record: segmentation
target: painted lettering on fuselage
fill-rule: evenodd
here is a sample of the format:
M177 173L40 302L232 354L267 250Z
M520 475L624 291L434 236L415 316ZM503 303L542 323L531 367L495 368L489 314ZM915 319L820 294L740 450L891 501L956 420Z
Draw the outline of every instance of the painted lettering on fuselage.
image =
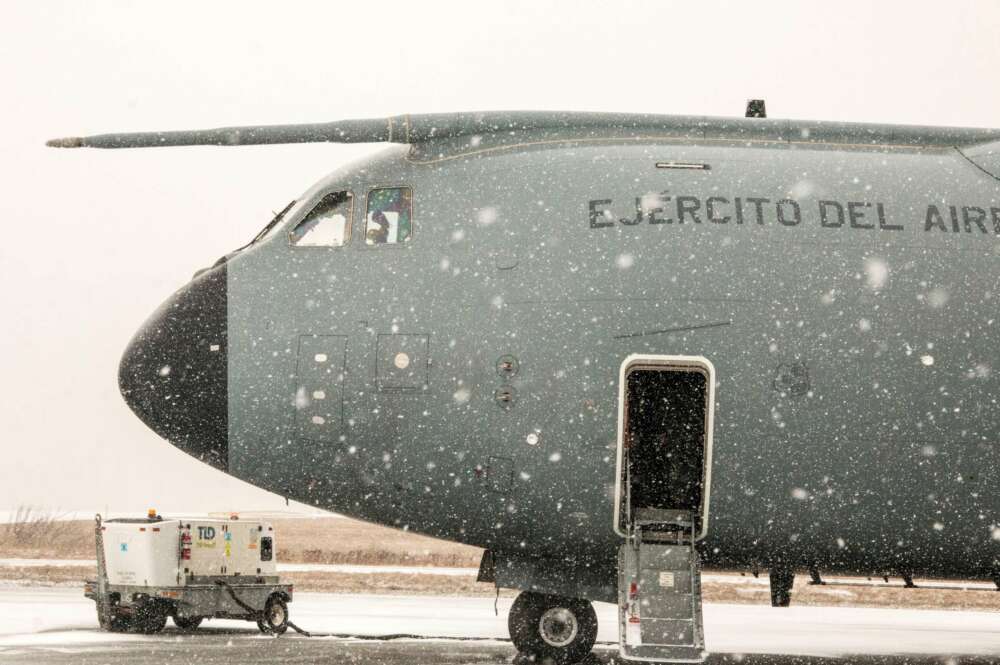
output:
M928 204L923 219L899 219L891 216L885 203L880 201L847 201L823 200L804 202L789 198L714 195L706 198L692 195L672 195L665 191L637 196L629 203L630 208L625 216L620 215L621 207L613 198L592 199L587 202L589 228L596 229L623 226L678 224L734 225L757 226L773 225L791 228L810 223L828 229L867 230L886 232L904 231L910 223L925 232L965 233L979 235L1000 235L1000 207L990 206L948 205Z

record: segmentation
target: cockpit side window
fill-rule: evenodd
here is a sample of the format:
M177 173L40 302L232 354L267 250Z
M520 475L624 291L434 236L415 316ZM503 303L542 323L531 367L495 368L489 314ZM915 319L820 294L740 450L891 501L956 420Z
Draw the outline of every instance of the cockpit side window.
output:
M327 193L320 201L289 233L290 245L302 247L341 247L349 242L353 208L353 194L348 191Z
M375 188L368 193L365 223L365 243L369 245L396 244L408 242L412 236L412 190L408 187Z

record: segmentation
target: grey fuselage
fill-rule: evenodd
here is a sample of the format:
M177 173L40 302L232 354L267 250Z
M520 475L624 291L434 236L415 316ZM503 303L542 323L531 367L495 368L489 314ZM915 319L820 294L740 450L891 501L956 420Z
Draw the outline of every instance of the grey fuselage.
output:
M619 537L613 530L618 371L628 354L701 355L715 364L717 380L710 523L701 551L707 565L731 567L817 566L824 570L966 576L989 576L1000 556L1000 496L997 480L1000 266L1000 183L953 148L729 139L561 139L482 148L468 144L392 146L368 161L335 172L300 198L273 232L213 270L226 284L228 456L217 465L252 484L338 513L490 549L501 568L499 583L607 599ZM352 241L340 248L291 247L287 233L326 193L345 190L354 193ZM413 238L403 245L364 244L366 193L384 185L413 188ZM301 399L302 387L324 384L324 405ZM413 363L402 372L391 360L401 349ZM514 358L513 369L498 367L501 358ZM321 426L310 415L322 408Z

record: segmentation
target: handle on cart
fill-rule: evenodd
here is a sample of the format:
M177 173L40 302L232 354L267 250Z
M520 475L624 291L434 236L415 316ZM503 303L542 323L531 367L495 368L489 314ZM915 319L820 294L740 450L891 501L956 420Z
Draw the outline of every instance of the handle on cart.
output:
M97 595L96 600L99 616L102 625L106 624L110 625L112 618L112 609L107 590L108 583L107 576L107 569L103 541L103 532L102 517L99 513L95 515L95 540L97 571Z

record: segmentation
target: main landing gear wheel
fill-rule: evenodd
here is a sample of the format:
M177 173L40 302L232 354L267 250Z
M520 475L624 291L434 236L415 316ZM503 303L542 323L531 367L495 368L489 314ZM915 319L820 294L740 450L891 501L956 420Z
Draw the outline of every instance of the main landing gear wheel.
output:
M567 665L578 662L589 654L596 640L597 628L597 617L591 603L585 600L532 592L522 592L516 599L511 608L508 619L508 625L512 641L519 652L539 662L549 662L559 665Z
M262 633L280 635L286 632L288 625L288 608L286 603L278 594L274 594L266 600L263 617L257 620L258 627Z

